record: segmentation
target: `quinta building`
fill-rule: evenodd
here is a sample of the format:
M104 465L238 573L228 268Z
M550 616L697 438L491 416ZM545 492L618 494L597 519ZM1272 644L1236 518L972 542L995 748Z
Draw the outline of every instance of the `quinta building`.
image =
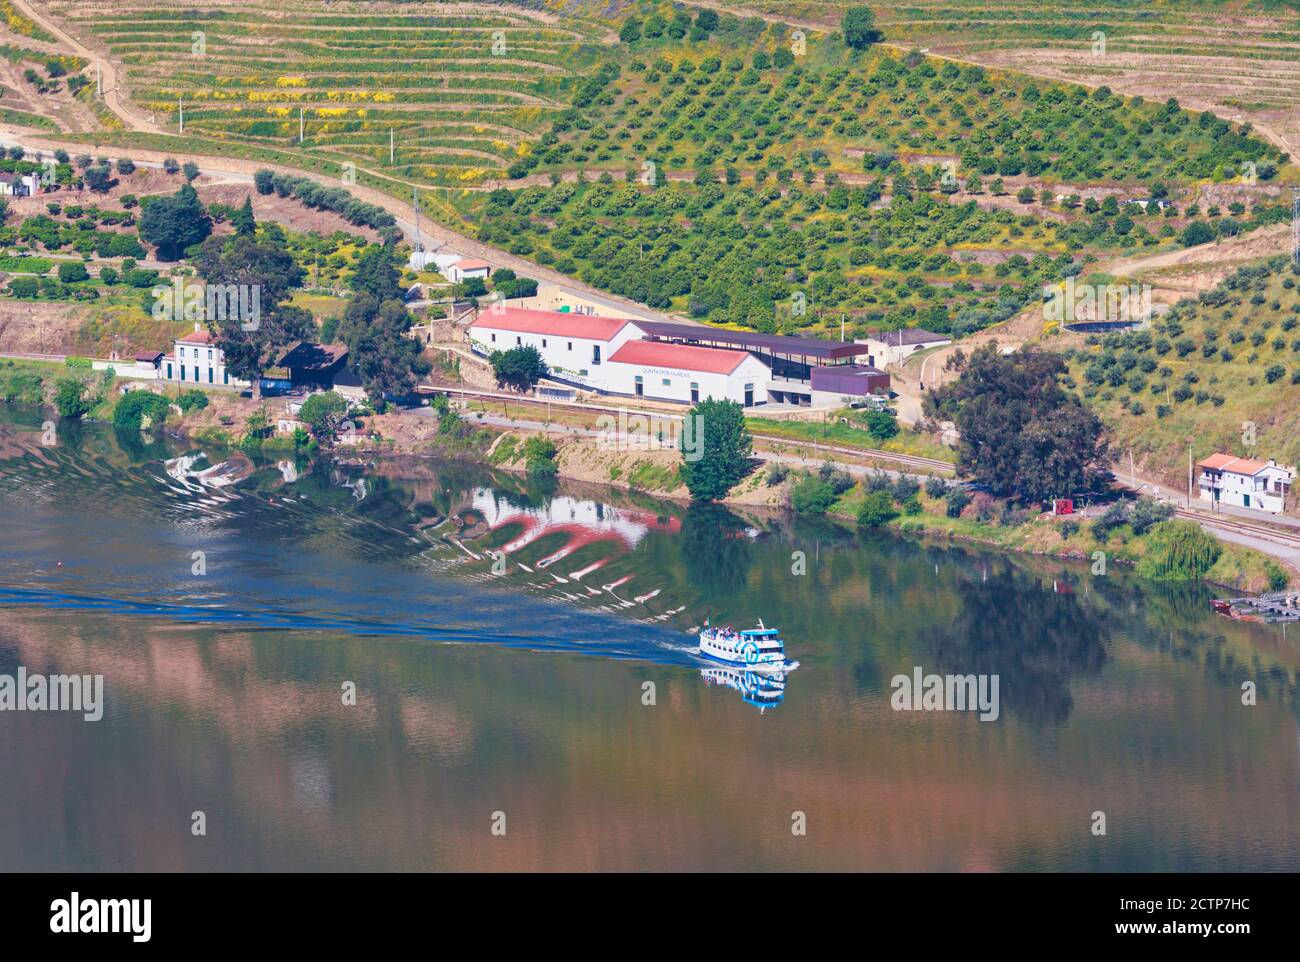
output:
M495 306L474 320L468 331L472 348L482 356L523 346L536 347L551 373L550 379L600 393L690 404L710 398L733 400L747 407L773 403L804 406L817 402L835 403L889 391L890 377L870 365L857 363L870 349L863 345L810 338L721 329L699 325Z

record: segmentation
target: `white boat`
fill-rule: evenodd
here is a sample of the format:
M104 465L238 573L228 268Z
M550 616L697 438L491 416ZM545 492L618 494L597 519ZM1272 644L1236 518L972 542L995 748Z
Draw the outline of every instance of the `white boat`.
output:
M757 628L735 631L730 626L717 628L707 626L700 631L699 637L701 654L726 664L737 665L756 670L779 670L787 666L784 646L779 630L766 628L760 620Z

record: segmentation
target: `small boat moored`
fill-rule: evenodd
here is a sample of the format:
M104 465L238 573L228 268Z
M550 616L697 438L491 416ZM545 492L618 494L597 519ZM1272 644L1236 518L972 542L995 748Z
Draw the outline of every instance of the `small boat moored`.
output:
M787 665L784 644L778 629L765 627L760 619L758 627L737 631L729 626L714 628L706 623L699 636L701 654L727 664L744 666L751 669L762 670L782 669Z

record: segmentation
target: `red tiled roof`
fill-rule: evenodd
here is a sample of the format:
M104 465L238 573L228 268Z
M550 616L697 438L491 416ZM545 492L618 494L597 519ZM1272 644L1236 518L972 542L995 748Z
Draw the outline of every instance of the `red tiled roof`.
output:
M1268 462L1243 458L1221 453L1217 453L1197 463L1199 467L1209 469L1253 476L1269 466Z
M509 307L498 310L486 310L472 323L471 328L549 335L603 341L609 341L626 325L631 322L627 319Z
M730 374L750 356L747 352L654 341L630 340L624 344L609 358L609 362L659 366L706 373Z
M213 343L214 339L210 331L204 327L176 339L178 343L191 344L208 344Z
M482 260L472 259L463 259L456 262L453 266L462 271L471 270L486 269L490 269L490 264Z

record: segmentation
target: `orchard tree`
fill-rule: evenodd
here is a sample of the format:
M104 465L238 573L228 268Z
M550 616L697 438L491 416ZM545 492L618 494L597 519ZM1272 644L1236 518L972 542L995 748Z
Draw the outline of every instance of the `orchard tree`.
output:
M698 501L716 501L725 497L730 490L748 472L753 440L746 426L743 406L734 401L708 399L693 406L687 415L680 443L683 459L681 475L693 498Z

